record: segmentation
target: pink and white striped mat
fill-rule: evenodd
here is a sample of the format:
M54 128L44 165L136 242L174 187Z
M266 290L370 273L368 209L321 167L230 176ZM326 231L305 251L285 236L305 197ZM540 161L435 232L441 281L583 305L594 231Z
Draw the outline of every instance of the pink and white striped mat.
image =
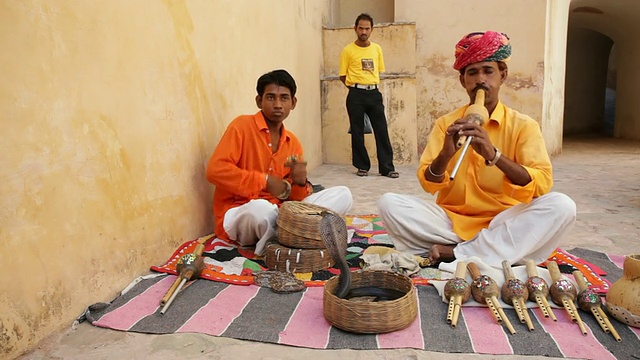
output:
M309 287L303 292L288 294L278 294L255 285L241 286L203 280L193 282L181 292L167 312L160 316L159 301L176 278L172 274L144 280L109 304L93 304L85 316L93 325L117 330L156 334L187 332L320 349L369 349L412 348L451 353L507 354L596 359L636 358L640 346L640 330L610 319L623 340L619 343L609 334L603 332L591 314L579 311L589 334L584 337L576 324L572 323L564 311L556 311L557 323L544 317L537 309L531 313L536 331L530 332L518 320L513 310L504 309L517 331L516 335L510 335L503 326L497 324L488 309L477 307L464 307L457 327L453 329L445 322L447 307L432 286L418 286L419 316L408 328L387 334L371 335L352 334L333 327L324 319L322 307L323 287ZM623 257L608 255L584 249L574 249L569 252L597 265L607 272L607 277L613 281L620 277Z

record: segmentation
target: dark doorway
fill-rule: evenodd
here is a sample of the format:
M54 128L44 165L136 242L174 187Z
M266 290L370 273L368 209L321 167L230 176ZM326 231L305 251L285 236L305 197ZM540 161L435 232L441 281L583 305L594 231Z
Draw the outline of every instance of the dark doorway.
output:
M616 57L612 56L613 40L599 32L589 29L577 27L570 27L567 42L567 61L565 85L565 102L563 130L564 136L588 135L609 136L614 136L615 110Z
M615 119L616 97L617 71L617 48L614 43L610 52L607 74L607 81L605 91L604 120L603 134L609 137L614 137Z

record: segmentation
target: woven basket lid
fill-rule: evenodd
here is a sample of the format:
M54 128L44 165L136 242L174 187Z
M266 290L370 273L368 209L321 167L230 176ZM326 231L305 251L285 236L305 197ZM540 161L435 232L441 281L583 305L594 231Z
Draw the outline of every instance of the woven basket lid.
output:
M321 211L332 211L324 207L314 204L297 201L287 201L282 204L279 210L277 221L277 225L291 233L299 236L305 238L318 240L322 240L320 232Z

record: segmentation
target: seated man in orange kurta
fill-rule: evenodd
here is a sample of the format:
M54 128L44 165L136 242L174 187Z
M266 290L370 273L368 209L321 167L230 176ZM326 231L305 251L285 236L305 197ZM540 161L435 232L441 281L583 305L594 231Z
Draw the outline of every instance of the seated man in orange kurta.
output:
M233 120L228 126L209 161L207 168L207 178L215 187L213 206L215 221L215 232L217 237L235 241L243 246L255 246L255 255L263 255L266 243L276 236L276 222L279 205L288 200L304 201L325 207L344 215L352 206L352 196L350 190L343 186L332 187L313 194L312 184L307 179L307 169L301 144L294 134L285 129L283 123L297 103L296 93L297 87L294 78L285 70L276 70L261 76L257 82L256 105L262 110L253 115L242 115Z

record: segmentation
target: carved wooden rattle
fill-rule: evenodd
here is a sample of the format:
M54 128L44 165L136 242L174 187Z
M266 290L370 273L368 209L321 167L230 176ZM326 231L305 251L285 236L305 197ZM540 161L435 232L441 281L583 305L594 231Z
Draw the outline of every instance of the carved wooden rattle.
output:
M524 282L515 277L508 261L504 259L502 266L505 277L505 283L502 285L501 292L502 299L508 304L512 304L521 323L526 323L529 331L533 331L534 327L526 306L525 301L528 297L528 290Z
M466 266L473 280L471 287L472 298L477 302L488 305L498 323L504 323L512 335L516 333L516 332L509 320L506 316L498 300L499 288L495 281L491 277L481 274L476 264L472 262Z
M448 280L444 288L444 294L449 303L447 314L447 321L452 327L456 327L460 312L462 303L466 302L471 296L471 291L469 283L465 280L466 272L466 263L460 260L457 264L454 278Z

